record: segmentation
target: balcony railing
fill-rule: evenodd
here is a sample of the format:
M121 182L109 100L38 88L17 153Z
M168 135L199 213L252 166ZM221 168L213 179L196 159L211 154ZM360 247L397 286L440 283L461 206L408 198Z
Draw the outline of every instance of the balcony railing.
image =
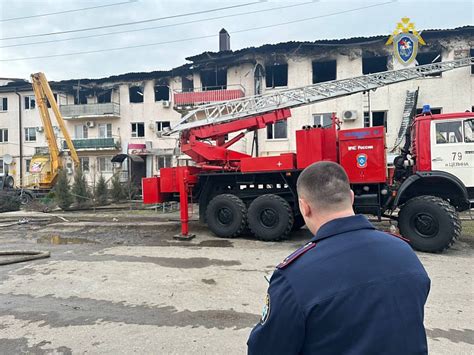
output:
M120 118L120 105L117 103L99 103L95 104L68 105L59 106L61 114L65 119L84 118L102 118L106 117L115 118Z
M241 85L228 85L224 88L221 86L211 87L195 88L194 91L189 91L185 92L181 91L174 91L173 96L174 106L191 106L198 105L206 103L230 100L240 98L245 96L245 88Z
M121 148L119 139L110 137L112 138L99 138L77 139L72 140L74 147L78 150L120 150ZM63 141L63 149L67 150L68 148L66 142L67 141Z

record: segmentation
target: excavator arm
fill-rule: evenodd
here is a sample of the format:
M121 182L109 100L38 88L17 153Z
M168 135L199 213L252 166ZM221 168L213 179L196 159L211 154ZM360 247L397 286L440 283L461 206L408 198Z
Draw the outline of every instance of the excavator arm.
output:
M47 104L49 102L50 105L60 129L63 135L70 152L71 157L76 167L79 165L79 158L70 136L66 128L65 123L51 89L49 84L44 74L40 72L31 75L32 85L44 130L50 154L51 164L51 178L50 180L53 184L59 171L62 167L62 163L60 157L60 153L57 142Z

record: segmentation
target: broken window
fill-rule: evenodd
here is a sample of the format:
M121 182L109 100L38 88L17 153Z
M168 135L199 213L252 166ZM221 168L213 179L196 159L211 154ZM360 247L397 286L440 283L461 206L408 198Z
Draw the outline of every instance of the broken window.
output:
M267 126L267 139L286 139L287 137L287 121L283 120L282 120Z
M474 57L474 48L471 48L470 51L470 57ZM471 66L471 74L474 74L474 64L472 65Z
M268 88L283 87L288 85L288 64L277 64L273 65L265 65L266 79L266 87Z
M313 61L312 64L313 77L312 80L313 84L327 81L336 80L336 72L337 64L336 60L331 60L329 61Z
M373 56L371 57L363 57L362 60L362 70L363 74L369 74L374 73L383 72L388 70L387 65L388 61L388 57L386 56Z
M2 98L0 98L0 111L7 111L8 109L8 98L4 97Z
M8 129L0 129L0 143L3 143L8 142Z
M97 93L97 97L98 103L110 103L112 100L112 90L107 90L109 91L102 92L98 94Z
M416 64L417 66L440 62L441 62L441 52L435 51L431 51L433 52L428 52L418 53L416 57ZM442 73L436 73L427 75L426 76L438 77L442 76Z
M373 127L382 126L386 129L384 130L387 131L387 111L371 111L370 114L367 110L365 113L364 111L364 127Z
M57 104L59 104L58 101L58 97L56 93L53 93L54 99ZM47 102L47 107L50 108L51 108L51 105L48 99Z
M87 139L88 137L88 126L86 125L76 125L74 126L75 138L78 139Z
M332 125L332 113L322 113L320 114L313 114L314 125L320 127L327 127Z
M162 155L156 157L156 164L158 169L164 168L171 167L172 161L172 155Z
M25 96L25 109L35 109L36 105L36 99L34 95L28 95L30 96Z
M139 86L133 86L129 88L129 91L130 103L143 103L144 101L144 97L143 88Z
M155 97L155 101L168 101L170 100L170 96L169 92L170 90L168 86L162 85L158 85L154 87Z
M77 91L75 96L74 97L74 104L76 105L87 104L87 100L86 93L82 91Z
M24 128L25 134L25 141L36 141L36 128L34 127Z
M89 172L90 170L90 162L89 157L79 157L80 165L82 172Z
M442 112L442 108L440 107L436 108L430 108L430 110L433 115L436 114L441 114ZM416 111L416 115L422 114L423 109L421 108L417 108Z
M132 132L131 133L131 137L135 138L144 137L145 135L145 127L143 122L138 122L134 123L131 123Z
M193 78L192 76L186 77L187 76L182 76L181 81L182 79L182 92L192 92L194 89L194 85Z
M208 90L219 90L227 88L227 69L223 69L203 70L200 73L201 83L203 91Z
M166 128L170 128L170 121L157 121L156 124L156 131L159 132L160 132L166 129Z

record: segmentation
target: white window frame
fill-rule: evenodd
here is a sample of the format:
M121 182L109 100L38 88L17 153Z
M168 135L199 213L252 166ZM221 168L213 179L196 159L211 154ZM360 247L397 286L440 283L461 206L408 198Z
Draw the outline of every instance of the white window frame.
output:
M113 171L113 163L111 162L112 156L99 156L101 157L97 157L97 171L101 173L109 173ZM103 163L103 167L102 165Z
M0 144L3 143L8 143L8 129L6 128L0 128Z
M329 112L325 113L321 113L313 114L313 125L319 126L317 125L319 125L324 128L332 125L332 117L333 113L332 112ZM327 125L324 125L324 121L325 117L327 119L328 117L329 121Z
M173 155L169 154L167 155L160 155L156 156L156 165L157 169L165 168L173 166L172 165L172 163ZM160 164L160 159L163 163L164 164Z
M30 171L31 161L33 159L29 158L27 159L25 159L25 172L28 173L30 172L29 169Z
M99 125L98 123L99 137L100 138L112 138L112 124L110 123L100 123ZM105 131L105 135L103 134Z
M25 138L25 142L36 142L37 138L36 133L36 127L25 127L24 130ZM33 132L33 134L30 133Z
M172 127L171 126L171 122L169 121L156 121L156 130L157 132L161 132L167 127L168 128ZM164 127L165 125L166 127Z
M80 165L82 172L90 172L90 157L79 157ZM84 169L84 164L87 160L87 169Z
M4 174L5 169L4 166L5 165L3 159L0 159L0 174Z
M144 138L145 136L145 123L143 122L131 122L131 137L134 138ZM139 136L138 133L138 125L141 125L139 124L143 125L143 136Z
M288 122L285 120L281 120L274 123L275 124L270 124L267 126L266 135L266 140L271 141L281 141L288 140ZM279 122L284 122L286 126L286 137L281 137L275 138L275 125ZM270 139L268 136L268 127L270 127L272 131L272 136Z
M36 97L33 95L28 95L26 96L25 97L25 110L32 110L36 108ZM34 104L32 105L32 102Z
M74 133L75 139L88 139L88 126L85 124L81 124L79 125L75 125L74 128ZM80 129L81 134L80 134L81 136L78 135L78 129Z

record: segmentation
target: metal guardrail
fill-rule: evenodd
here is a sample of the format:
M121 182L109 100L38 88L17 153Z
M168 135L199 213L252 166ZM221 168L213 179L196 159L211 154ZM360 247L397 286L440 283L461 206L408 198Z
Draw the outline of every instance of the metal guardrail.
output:
M80 105L63 105L59 106L60 111L64 119L69 119L89 117L101 117L105 116L110 117L120 117L120 104L111 102L113 103L82 104Z
M76 139L72 140L74 146L77 150L92 149L120 149L121 145L119 139L111 137L107 138L98 138ZM64 150L68 149L66 142L64 140L62 146Z

